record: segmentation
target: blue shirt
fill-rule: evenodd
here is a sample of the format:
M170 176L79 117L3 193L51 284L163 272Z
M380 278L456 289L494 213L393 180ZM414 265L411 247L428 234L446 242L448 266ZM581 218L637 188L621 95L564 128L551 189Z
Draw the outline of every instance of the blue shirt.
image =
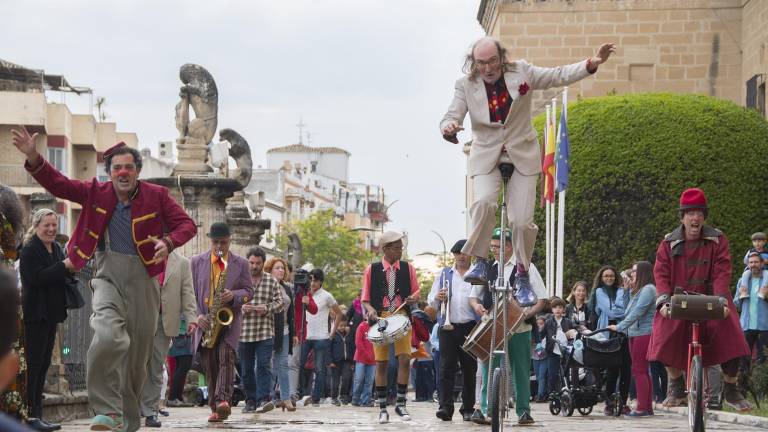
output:
M125 203L118 201L108 225L108 232L110 245L110 249L115 252L131 255L137 255L136 247L133 241L131 225L131 202ZM104 243L103 238L99 243L99 250L104 250Z

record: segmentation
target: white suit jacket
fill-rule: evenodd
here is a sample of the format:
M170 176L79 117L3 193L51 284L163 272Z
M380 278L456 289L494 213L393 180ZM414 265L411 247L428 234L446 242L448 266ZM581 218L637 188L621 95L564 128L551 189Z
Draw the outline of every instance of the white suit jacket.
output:
M179 335L181 314L184 314L187 325L197 320L197 310L190 260L175 251L168 256L164 278L164 282L161 288L162 325L165 335L169 337L175 337Z
M454 98L440 124L440 131L452 120L462 124L468 111L472 127L473 140L470 151L468 173L470 177L489 173L496 168L503 146L514 163L515 168L525 175L535 175L541 172L541 151L538 144L536 133L532 126L532 110L533 90L542 90L574 83L590 75L586 68L587 60L569 65L547 68L534 66L523 60L518 60L509 64L504 74L504 79L510 95L513 99L508 116L504 123L491 123L486 90L483 80L479 77L473 80L466 76L456 81ZM527 84L528 90L521 96L519 89L523 84Z

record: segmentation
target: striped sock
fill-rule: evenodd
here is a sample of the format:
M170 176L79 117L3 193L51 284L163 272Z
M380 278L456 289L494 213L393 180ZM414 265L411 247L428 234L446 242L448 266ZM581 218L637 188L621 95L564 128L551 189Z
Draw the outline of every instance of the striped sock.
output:
M379 406L382 410L386 409L387 403L387 391L386 386L376 386L375 391L377 399Z
M397 396L396 405L399 406L405 406L406 404L407 384L402 384L398 383L397 386Z

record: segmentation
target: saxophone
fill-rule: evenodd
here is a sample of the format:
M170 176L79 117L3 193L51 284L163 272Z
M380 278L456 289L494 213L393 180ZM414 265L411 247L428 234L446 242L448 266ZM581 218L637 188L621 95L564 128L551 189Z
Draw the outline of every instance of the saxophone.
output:
M227 262L224 260L224 269L220 274L215 284L212 303L209 307L207 316L209 324L209 329L204 331L201 345L206 348L212 349L216 347L220 334L224 327L230 325L233 320L233 313L231 309L222 305L221 297L223 292L227 274ZM223 256L223 251L215 251L219 257Z

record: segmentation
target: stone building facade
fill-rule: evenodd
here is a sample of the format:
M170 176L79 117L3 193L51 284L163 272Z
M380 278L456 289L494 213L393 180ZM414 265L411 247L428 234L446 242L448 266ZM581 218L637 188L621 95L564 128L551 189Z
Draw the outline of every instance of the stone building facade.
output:
M23 166L25 158L12 144L11 129L23 125L32 133L38 133L37 150L69 178L87 181L97 176L104 181L107 177L102 159L103 151L121 141L136 149L139 139L134 132L118 132L116 122L98 122L92 114L73 114L66 104L49 102L46 97L46 92L72 92L80 94L89 94L91 89L70 86L63 76L53 75L0 60L0 160L0 182L14 188L28 212L35 206L31 197L47 193L26 171ZM81 210L80 205L64 200L56 200L53 208L60 217L60 232L69 234L72 230Z
M571 87L569 98L603 96L610 93L664 92L705 94L757 109L765 115L765 75L768 71L768 1L758 0L481 0L477 19L489 35L499 38L509 49L511 59L523 58L536 65L549 66L572 63L592 55L600 44L611 41L618 45L617 53L599 71L593 79L584 80ZM543 111L543 105L560 89L537 93L538 103L533 104L537 113Z

